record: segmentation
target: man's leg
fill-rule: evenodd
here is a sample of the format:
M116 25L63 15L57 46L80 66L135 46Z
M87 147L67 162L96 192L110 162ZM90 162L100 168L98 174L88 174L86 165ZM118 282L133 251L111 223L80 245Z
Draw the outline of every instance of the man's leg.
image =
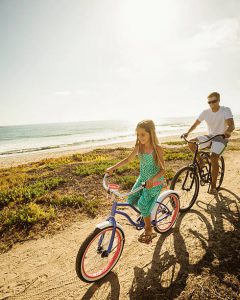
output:
M219 172L219 160L220 156L223 152L226 147L226 143L218 142L219 141L214 141L212 142L211 151L211 162L212 168L211 172L212 178L211 189L210 193L215 194L217 194L216 186L218 174Z
M212 165L211 172L212 180L211 185L211 189L214 190L216 189L216 184L219 170L219 166L218 162L219 158L219 155L215 153L212 153L210 159L211 157L211 167Z

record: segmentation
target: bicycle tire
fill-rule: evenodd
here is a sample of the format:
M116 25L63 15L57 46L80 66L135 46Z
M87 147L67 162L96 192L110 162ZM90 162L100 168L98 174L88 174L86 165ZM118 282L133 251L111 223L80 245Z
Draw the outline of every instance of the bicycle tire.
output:
M156 211L155 218L155 223L154 230L159 233L164 233L168 231L172 228L176 221L178 216L179 210L179 199L177 195L173 193L172 193L168 195L160 202ZM170 214L160 221L158 220L162 217L161 214L162 212L164 217L164 213L169 213ZM166 204L165 200L168 200L169 197L169 200ZM170 212L169 208L171 209L172 207L172 211ZM171 218L169 219L168 220L168 216ZM170 203L170 206L167 205Z
M106 233L109 232L111 237L112 229L113 231L113 226L109 226L102 229L96 228L85 240L79 249L76 259L76 265L75 263L76 272L79 278L83 281L89 283L98 281L103 278L111 271L118 261L121 256L124 247L125 239L124 233L122 229L117 226L114 239L114 241L117 235L118 242L117 247L113 247L116 248L116 252L114 253L113 257L107 265L103 270L98 270L93 273L92 274L88 272L87 267L85 263L87 253L88 253L91 246L96 239L104 234L103 241ZM101 253L96 247L93 247L96 253L95 254L97 258L103 259L108 258L102 255L106 250L109 244L109 242L106 242L106 248L105 250L101 249ZM96 267L97 261L93 257L89 257L90 262L93 264L93 267Z
M198 196L199 190L199 178L197 173L194 168L190 166L186 166L179 170L175 175L171 183L170 189L175 190L179 194L180 198L180 212L185 212L191 208L194 204ZM181 181L180 176L183 175L184 172L186 172L186 176L190 176L190 177L186 177L184 178L184 182L190 178L192 181L195 188L195 190L192 197L186 201L188 203L185 205L183 204L184 202L182 195L183 188L182 188L178 190L177 185L178 182ZM190 191L192 188L189 190Z

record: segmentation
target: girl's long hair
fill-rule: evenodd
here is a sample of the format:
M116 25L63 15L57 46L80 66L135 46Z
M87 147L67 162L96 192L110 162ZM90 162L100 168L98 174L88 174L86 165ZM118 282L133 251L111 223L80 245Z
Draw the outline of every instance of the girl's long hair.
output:
M136 132L138 128L143 128L143 129L150 134L150 141L153 147L153 155L156 165L158 165L162 170L163 168L163 166L161 161L157 150L157 146L159 143L156 133L155 126L154 122L151 120L143 120L137 124L136 130ZM143 149L144 145L142 145L137 136L136 145L138 146L138 150L140 154L143 153Z

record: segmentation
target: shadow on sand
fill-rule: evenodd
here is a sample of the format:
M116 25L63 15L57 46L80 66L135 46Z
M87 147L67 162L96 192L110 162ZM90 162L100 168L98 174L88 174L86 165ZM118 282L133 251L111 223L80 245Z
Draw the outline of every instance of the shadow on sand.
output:
M240 232L239 215L239 197L232 192L226 189L222 189L217 197L211 199L210 203L202 203L198 200L197 205L201 208L201 212L193 209L187 213L180 215L175 226L170 233L161 236L158 241L154 253L151 268L146 272L136 267L135 270L135 275L130 292L130 299L210 299L238 299L239 289L240 259L240 243L239 236ZM194 237L194 241L201 245L203 254L198 262L192 262L191 255L196 250L194 242L187 246L185 241L189 240L189 236ZM194 222L183 222L186 218L194 220L199 219L204 226L195 228ZM164 244L172 235L172 241L164 252L162 250ZM195 216L191 218L194 213Z
M129 299L210 299L238 299L239 289L240 259L240 250L239 197L228 189L221 189L218 196L213 198L207 203L199 201L194 205L199 207L200 211L193 209L184 214L180 214L174 228L170 232L161 235L154 250L152 261L142 268L134 267L134 278L129 293ZM115 273L110 273L106 278L101 281L90 286L82 299L119 299L120 291L120 285L118 277ZM194 252L197 251L195 245L201 248L201 256L194 260ZM196 227L194 221L199 222Z

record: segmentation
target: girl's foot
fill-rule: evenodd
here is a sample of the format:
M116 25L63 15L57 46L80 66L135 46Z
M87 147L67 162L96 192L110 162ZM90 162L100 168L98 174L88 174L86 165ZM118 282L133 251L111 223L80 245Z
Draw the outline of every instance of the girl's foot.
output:
M145 232L141 234L138 239L139 242L149 244L151 243L153 238L154 238L158 235L157 234L152 232L153 233L147 233Z

